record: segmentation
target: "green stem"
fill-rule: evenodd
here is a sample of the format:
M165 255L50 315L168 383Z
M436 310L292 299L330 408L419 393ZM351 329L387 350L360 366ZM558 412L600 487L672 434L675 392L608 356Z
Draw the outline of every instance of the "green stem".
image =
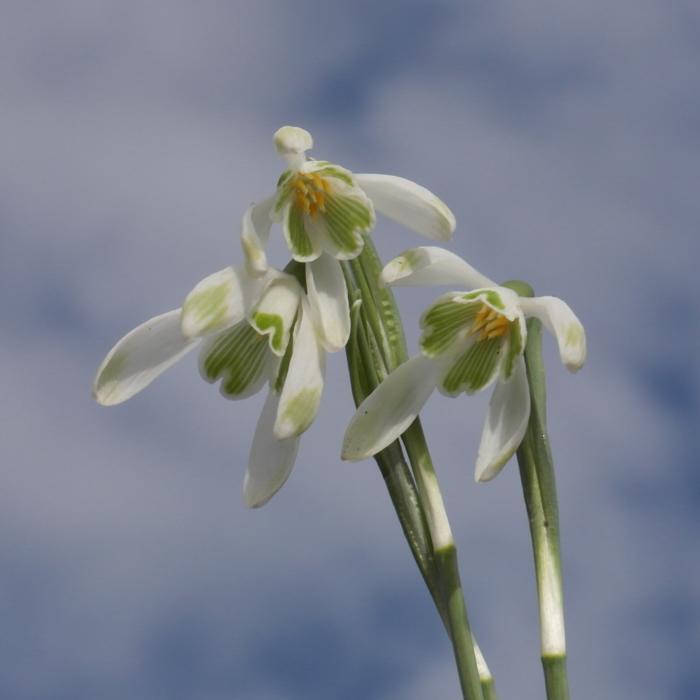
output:
M375 457L403 532L421 574L444 624L448 625L446 609L443 603L431 539L424 511L421 506L412 473L405 460L400 444L395 441ZM381 381L376 365L377 357L371 352L366 320L362 316L362 303L358 301L360 295L349 269L344 267L351 298L352 331L346 350L354 401L357 407Z
M378 312L382 321L382 329L386 336L390 351L390 360L389 365L393 369L408 359L407 348L400 317L394 296L390 288L380 284L380 278L383 267L371 237L367 236L363 250L359 260L377 306Z
M546 424L546 390L544 369L541 352L541 322L532 318L528 323L528 336L525 357L531 401L531 410L527 431L517 454L533 549L538 596L541 637L541 654L548 700L569 700L569 688L566 667L566 650L559 531L559 519L555 477ZM532 296L532 290L526 284L515 289L523 296Z
M402 438L413 470L421 520L427 524L427 538L430 542L434 568L427 574L421 570L452 641L463 697L469 700L483 700L482 685L490 700L496 697L492 677L479 650L480 662L477 666L475 647L468 621L459 574L456 550L438 483L420 423L416 422ZM383 377L407 359L405 340L400 319L391 290L380 286L379 279L381 264L371 241L367 237L364 251L359 258L343 265L351 300L362 298L362 306L355 318L357 351L354 356L362 359L368 386L376 386ZM420 567L420 561L409 538L409 544ZM433 587L437 580L438 586L437 593Z
M566 654L558 656L543 656L542 661L544 672L547 698L569 698L569 688L567 671L566 666Z
M435 556L442 585L443 595L446 602L449 625L462 693L466 700L483 700L482 681L476 659L475 642L472 636L462 589L458 565L457 553L437 478L420 422L417 418L401 438L414 471L418 492L424 506L435 551ZM486 681L492 680L486 668L487 677Z
M496 692L495 685L493 679L489 677L487 680L482 680L481 684L482 692L484 700L499 700Z
M433 547L414 481L399 444L395 442L376 455L375 459L379 467L406 540L443 623L449 631L449 618L443 599Z

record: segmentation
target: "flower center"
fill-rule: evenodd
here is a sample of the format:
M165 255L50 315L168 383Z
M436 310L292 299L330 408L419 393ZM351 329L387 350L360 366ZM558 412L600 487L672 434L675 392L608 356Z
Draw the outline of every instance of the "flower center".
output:
M325 208L327 196L330 191L330 185L327 180L316 173L297 173L294 177L292 184L294 195L294 201L296 206L313 219L317 216L318 212L325 212Z
M486 304L482 304L474 319L469 333L472 335L478 334L477 341L481 341L501 337L506 333L509 327L509 321L504 315L496 311Z

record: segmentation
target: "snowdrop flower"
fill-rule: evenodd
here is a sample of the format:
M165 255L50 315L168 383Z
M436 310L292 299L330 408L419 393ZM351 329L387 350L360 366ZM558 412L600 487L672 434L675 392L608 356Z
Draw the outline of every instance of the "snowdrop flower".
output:
M495 382L476 462L476 481L486 481L496 476L517 449L525 433L530 413L530 397L523 355L526 341L526 317L536 317L556 336L562 362L571 371L578 371L585 361L586 346L583 326L566 303L555 297L525 298L487 278L453 253L434 247L419 247L407 251L386 265L382 274L382 281L393 286L412 285L458 285L470 291L455 291L442 295L422 316L421 352L393 371L360 406L347 429L343 449L343 459L359 460L375 454L400 436L411 424L436 387L449 397L480 392Z
M267 268L266 247L273 221L281 223L285 239L294 259L307 265L307 287L314 317L324 347L330 351L338 350L346 344L351 329L345 282L338 261L353 259L361 253L364 245L363 235L375 226L375 208L388 217L432 239L443 241L450 240L455 227L454 215L443 202L422 186L400 177L375 174L354 174L341 166L325 161L307 159L306 152L314 146L311 134L300 127L284 126L274 134L274 143L277 151L287 162L287 168L280 176L275 193L263 201L250 207L243 217L241 241L250 274L263 274Z
M93 386L93 396L101 405L115 405L127 400L147 386L157 377L195 347L200 346L199 366L202 377L210 383L220 381L220 391L227 399L242 399L256 393L269 381L270 389L255 431L244 486L244 497L248 506L257 507L267 502L287 480L295 461L300 436L312 423L317 413L324 383L325 353L317 337L306 296L295 277L270 268L262 277L251 277L244 270L228 267L202 280L188 295L182 307L150 319L123 337L109 353L99 368Z

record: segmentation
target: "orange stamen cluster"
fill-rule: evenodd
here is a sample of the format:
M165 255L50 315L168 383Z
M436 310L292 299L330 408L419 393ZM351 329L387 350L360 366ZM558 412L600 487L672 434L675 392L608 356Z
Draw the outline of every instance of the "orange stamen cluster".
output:
M327 195L330 191L330 185L328 181L316 173L298 173L294 178L293 184L294 194L294 200L297 207L314 219L319 212L325 212L325 207Z
M479 334L477 340L480 341L500 337L504 335L507 331L509 326L509 321L504 315L496 311L486 304L483 304L477 313L469 334Z

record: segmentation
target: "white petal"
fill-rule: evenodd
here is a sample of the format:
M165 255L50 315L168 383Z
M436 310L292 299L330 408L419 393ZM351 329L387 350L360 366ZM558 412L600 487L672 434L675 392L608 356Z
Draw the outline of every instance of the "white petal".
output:
M496 476L518 448L526 431L530 413L530 396L524 360L519 356L512 378L507 383L499 382L496 386L491 398L483 430L476 463L475 477L478 482L488 481Z
M310 304L312 317L320 338L326 350L332 352L342 349L347 343L350 332L350 316L347 289L341 266L335 258L327 254L323 254L320 258L306 265L307 296Z
M260 275L265 273L268 267L265 249L267 244L272 223L272 208L277 196L273 195L259 204L251 205L246 211L242 219L241 242L249 273L255 275Z
M197 344L198 340L185 338L180 331L180 321L181 309L175 309L145 322L123 337L112 349L99 367L93 385L93 397L102 405L115 405L127 400L147 386L164 371L174 364Z
M410 426L436 387L439 374L439 364L420 354L411 358L391 373L385 379L359 406L346 431L342 451L342 459L355 461L364 459L379 452L400 436Z
M278 491L288 478L294 465L299 445L299 438L295 437L281 440L276 439L272 433L278 406L278 397L272 389L269 393L257 424L250 453L243 489L245 502L248 507L261 507Z
M242 268L227 267L201 280L186 297L182 310L181 329L184 336L193 338L219 331L238 323L244 316L263 288L267 277L252 277Z
M302 289L297 280L291 275L278 273L272 281L268 284L250 315L250 323L259 333L269 336L270 349L280 357L284 355L298 310L302 293Z
M355 174L355 181L366 193L380 212L401 224L433 240L447 241L451 239L456 225L455 217L446 204L427 189L409 180L395 176L376 174Z
M429 246L422 246L407 250L391 261L384 268L381 277L382 283L394 286L420 286L443 285L458 285L465 290L497 286L495 282L483 275L457 255L439 247Z
M299 435L309 428L317 414L324 385L325 363L325 353L319 344L309 310L308 304L304 303L299 321L297 322L294 336L292 355L280 397L278 411L274 429L275 438L281 439Z
M586 357L586 342L585 331L582 324L568 305L560 299L555 297L546 296L531 298L521 298L520 303L525 315L537 317L557 339L561 359L564 365L572 372L579 370L584 364Z

